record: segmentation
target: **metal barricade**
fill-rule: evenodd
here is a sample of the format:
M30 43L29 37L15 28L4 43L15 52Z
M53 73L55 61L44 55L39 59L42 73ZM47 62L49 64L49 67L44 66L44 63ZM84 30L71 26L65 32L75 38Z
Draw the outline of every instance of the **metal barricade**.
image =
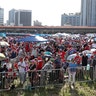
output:
M25 89L31 88L42 87L49 85L53 85L51 84L55 85L59 84L57 85L65 83L64 82L64 69L53 69L51 70L40 70L33 72L32 71L30 76L28 76L29 72L27 72L27 81L25 87Z
M17 71L16 70L15 75L14 77L14 72L6 72L8 73L4 72L6 73L1 72L0 75L0 91L4 90L17 89L17 90L20 89L28 90L34 88L38 87L42 87L50 85L59 85L63 84L62 85L66 83L67 82L68 82L69 75L68 71L68 67L67 70L65 70L62 68L60 69L44 70L29 71L25 73L25 80L21 85L20 80L19 72ZM90 69L87 69L87 67L79 67L77 68L76 69L76 77L75 75L76 82L80 82L84 81L82 82L93 81L94 79L94 75L95 71L93 67L90 67Z
M13 85L14 80L17 80L18 75L17 77L18 73L16 72L0 72L0 91L3 90L8 90L10 87L12 83Z
M89 68L86 66L80 66L82 67L77 67L76 72L76 77L75 75L76 82L79 81L77 82L82 82L93 81L94 79L93 75L94 77L94 70L92 66Z

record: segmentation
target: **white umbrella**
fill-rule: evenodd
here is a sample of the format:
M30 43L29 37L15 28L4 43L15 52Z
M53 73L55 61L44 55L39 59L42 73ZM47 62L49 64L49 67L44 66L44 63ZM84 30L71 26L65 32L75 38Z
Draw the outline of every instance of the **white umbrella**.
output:
M89 50L85 50L81 53L83 54L86 53L87 54L91 54L93 52Z
M72 54L68 56L67 59L68 60L70 61L75 58L76 54ZM90 53L86 53L86 57L87 55L89 59L92 55L91 53ZM80 54L80 53L79 52L79 54Z
M2 53L0 53L0 61L6 59L6 56Z
M72 54L68 56L67 59L67 60L71 60L70 61L75 58L76 54Z
M0 41L0 45L3 46L9 46L9 43L5 41Z
M92 53L96 51L96 49L91 49L91 51Z

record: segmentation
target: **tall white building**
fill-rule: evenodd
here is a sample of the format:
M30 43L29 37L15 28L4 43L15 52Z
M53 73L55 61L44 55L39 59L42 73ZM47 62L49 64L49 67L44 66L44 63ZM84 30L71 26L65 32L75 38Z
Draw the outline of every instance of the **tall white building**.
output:
M81 0L81 26L96 26L96 0Z
M2 8L0 8L0 25L4 25L4 9Z

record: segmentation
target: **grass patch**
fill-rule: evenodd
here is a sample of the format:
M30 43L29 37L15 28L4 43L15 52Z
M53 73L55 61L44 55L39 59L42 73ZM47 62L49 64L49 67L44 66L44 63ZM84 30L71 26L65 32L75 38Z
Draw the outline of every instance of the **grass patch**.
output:
M31 90L17 90L2 92L1 91L0 96L96 96L96 82L90 82L86 83L82 82L84 83L76 83L75 88L73 89L70 88L68 83L64 84L66 85L60 86L49 86L40 88L36 88Z

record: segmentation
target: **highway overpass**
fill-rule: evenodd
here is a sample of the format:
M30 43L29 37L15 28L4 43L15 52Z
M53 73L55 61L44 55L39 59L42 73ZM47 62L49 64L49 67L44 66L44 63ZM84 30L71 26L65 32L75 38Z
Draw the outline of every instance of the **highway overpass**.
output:
M7 32L18 33L16 32L21 33L48 33L46 34L50 33L49 34L59 33L57 32L64 33L78 33L82 34L91 33L96 33L96 27L81 26L0 26L0 32L5 32L9 33Z

